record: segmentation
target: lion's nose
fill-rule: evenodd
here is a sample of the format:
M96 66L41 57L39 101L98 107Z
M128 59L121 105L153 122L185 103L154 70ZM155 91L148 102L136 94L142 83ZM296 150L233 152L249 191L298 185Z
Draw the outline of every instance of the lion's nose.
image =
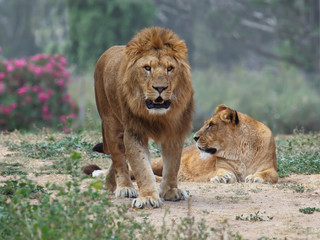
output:
M169 87L161 86L157 87L159 86L152 86L154 89L160 93L161 93Z
M198 136L194 136L195 143L196 142L197 142L199 138Z

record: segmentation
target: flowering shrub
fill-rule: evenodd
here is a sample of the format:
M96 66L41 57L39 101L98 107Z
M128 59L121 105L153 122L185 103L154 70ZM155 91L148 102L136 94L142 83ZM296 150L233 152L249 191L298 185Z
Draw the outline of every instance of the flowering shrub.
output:
M63 55L56 55L38 54L29 58L12 59L0 61L0 130L28 129L34 125L41 127L65 127L68 118L75 119L78 110L67 91L67 84L71 79L66 69L67 61Z

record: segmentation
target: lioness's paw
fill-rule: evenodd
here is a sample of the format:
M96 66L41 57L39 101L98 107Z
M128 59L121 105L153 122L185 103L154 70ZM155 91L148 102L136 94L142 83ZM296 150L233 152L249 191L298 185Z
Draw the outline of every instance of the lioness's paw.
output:
M223 175L218 175L213 177L213 178L210 179L211 182L216 183L232 183L236 182L236 178L235 175L229 172L225 172L227 173Z
M122 197L135 198L139 195L138 194L137 190L132 187L133 188L129 187L117 187L115 194L116 197Z
M139 208L141 209L146 207L150 207L155 208L159 207L163 204L160 198L156 198L149 196L145 197L141 197L137 198L132 201L132 207L135 208Z
M249 175L245 178L245 182L247 183L251 182L252 183L261 183L266 182L261 178L253 175Z
M186 190L175 188L171 188L165 192L161 192L160 195L164 200L171 201L187 200L189 196L188 192Z

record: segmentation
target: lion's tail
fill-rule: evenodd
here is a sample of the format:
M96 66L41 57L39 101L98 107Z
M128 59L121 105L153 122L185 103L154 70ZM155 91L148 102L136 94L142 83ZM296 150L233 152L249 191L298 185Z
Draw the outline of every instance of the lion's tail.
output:
M92 149L93 153L94 152L104 153L103 148L103 143L99 143L95 145Z

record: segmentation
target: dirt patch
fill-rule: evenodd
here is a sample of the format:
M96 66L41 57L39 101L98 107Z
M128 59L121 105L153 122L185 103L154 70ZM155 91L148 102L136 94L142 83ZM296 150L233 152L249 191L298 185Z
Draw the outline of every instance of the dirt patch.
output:
M320 175L295 175L280 179L278 184L273 185L265 184L240 183L232 184L221 184L190 182L183 182L179 183L180 187L190 191L191 215L198 221L205 218L206 225L214 228L221 222L227 221L229 231L240 234L244 239L257 239L263 237L267 237L263 239L320 239L320 212L316 211L312 214L305 214L299 211L299 209L310 208L320 208ZM171 202L165 201L163 207L156 209L146 209L142 210L130 209L129 212L142 219L140 212L146 213L146 217L156 226L162 226L164 215L165 217L167 226L178 223L182 217L186 217L188 213L188 201ZM30 173L30 169L36 170L44 164L49 164L50 161L31 160L23 162L29 173L27 177L35 181L39 184L44 185L48 182L63 185L72 178L67 175L50 173L50 174L38 176ZM4 157L13 154L8 149L0 144L0 161L9 161ZM113 203L131 205L131 199L121 198L116 198L110 194ZM0 181L4 181L12 178L18 178L19 176L11 175L9 176L0 176ZM87 188L92 179L87 179L82 182L82 189Z

